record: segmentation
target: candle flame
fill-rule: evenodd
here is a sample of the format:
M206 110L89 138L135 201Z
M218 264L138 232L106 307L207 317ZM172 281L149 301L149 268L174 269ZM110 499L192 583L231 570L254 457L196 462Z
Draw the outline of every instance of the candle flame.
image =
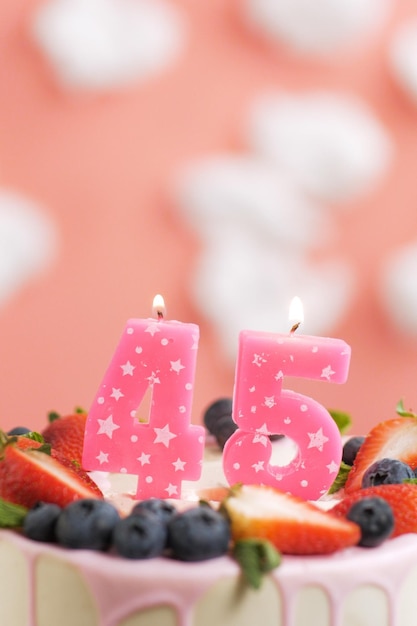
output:
M301 300L297 295L292 300L290 304L289 311L289 319L292 324L291 333L296 331L300 324L304 322L304 314L303 305Z
M166 312L166 309L164 299L161 294L158 294L154 296L152 308L154 317L155 316L159 318L157 319L161 319L165 316Z

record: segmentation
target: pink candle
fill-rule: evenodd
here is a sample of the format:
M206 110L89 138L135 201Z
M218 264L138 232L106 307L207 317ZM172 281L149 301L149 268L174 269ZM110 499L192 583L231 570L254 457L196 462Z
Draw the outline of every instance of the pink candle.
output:
M337 339L297 335L293 332L287 335L249 331L241 331L239 339L239 349L236 367L233 406L233 419L239 427L226 444L223 456L224 472L229 483L266 484L308 499L316 499L327 491L336 476L341 461L342 445L338 429L328 411L320 404L311 398L282 388L284 376L292 376L341 383L347 380L351 349L344 341ZM272 449L269 434L283 434L294 441L298 449L295 457L287 465L272 465L270 461Z
M154 306L157 311L157 318L128 320L122 336L87 417L82 466L89 470L133 474L138 476L137 499L144 499L149 497L176 498L181 497L181 485L183 480L198 480L201 474L204 445L204 427L191 425L191 411L199 331L198 325L163 320L163 304L155 297ZM140 423L137 416L144 417L138 408L149 388L151 392L151 402L147 423Z

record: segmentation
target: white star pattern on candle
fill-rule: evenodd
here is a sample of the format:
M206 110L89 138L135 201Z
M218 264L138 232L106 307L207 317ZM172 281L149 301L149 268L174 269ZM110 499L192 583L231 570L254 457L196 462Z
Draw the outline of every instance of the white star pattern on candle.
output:
M323 430L321 426L318 431L315 433L307 433L310 439L310 441L307 447L308 448L316 448L321 452L323 449L324 444L330 440L323 434Z
M167 424L162 428L154 428L154 432L156 433L156 438L154 439L154 443L161 443L167 447L168 449L169 447L169 443L171 439L176 438L176 434L170 432L169 428L169 424Z
M264 446L266 447L267 446L268 438L268 430L265 422L259 429L257 429L256 433L253 439L253 443L260 443Z
M254 354L254 357L252 363L259 367L261 367L262 364L267 362L265 358L260 354Z
M114 423L112 415L111 415L106 419L105 420L99 419L97 420L99 424L99 428L97 434L99 435L103 434L107 435L110 439L112 439L113 431L118 429L121 427L120 426Z
M153 322L155 323L150 323L148 327L145 330L145 331L153 336L157 333L160 332L160 329L157 322Z
M109 395L117 401L122 397L124 397L124 395L121 391L120 389L112 388L112 393Z
M265 397L264 401L264 405L269 408L272 408L277 405L276 404L274 396L270 396L272 397Z
M175 471L184 471L184 467L186 463L187 462L183 461L179 458L174 462L172 463L175 469Z
M150 464L150 454L147 454L143 452L142 453L138 459L137 459L141 464L142 467L147 464Z
M264 461L258 461L258 462L252 465L252 466L255 470L256 474L257 473L260 471L264 470Z
M178 493L177 486L173 485L170 482L168 486L165 490L168 494L169 498L170 497L173 495L177 495Z
M283 370L279 370L275 376L274 378L278 381L278 380L283 379L284 375L282 371Z
M133 371L134 373L135 366L132 365L129 360L126 363L121 365L120 367L122 368L123 372L123 376L128 375L133 376Z
M335 473L337 472L339 468L338 464L337 464L333 461L325 467L329 468L328 469L330 474Z
M148 380L150 385L151 386L155 384L160 384L160 378L158 377L156 372L152 372L150 376L145 379Z
M103 453L105 452L100 451L99 455L95 458L99 461L100 465L108 462L108 453Z
M329 365L322 369L321 377L324 378L329 381L331 376L336 373L332 370L332 369L330 365Z
M170 361L170 365L171 365L170 371L175 371L178 375L180 371L186 367L181 364L181 359L176 360L178 361Z

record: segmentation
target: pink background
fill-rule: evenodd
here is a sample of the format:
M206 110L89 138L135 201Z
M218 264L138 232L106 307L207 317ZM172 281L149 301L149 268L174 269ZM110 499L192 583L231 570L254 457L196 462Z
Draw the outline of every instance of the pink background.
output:
M49 65L28 35L28 27L39 0L3 0L0 6L0 185L15 190L40 203L59 227L60 247L56 260L43 275L24 285L0 310L0 419L3 429L21 423L41 429L47 410L70 411L76 406L89 407L128 317L149 317L153 295L159 292L165 296L169 317L199 324L201 334L194 402L194 421L199 422L204 407L218 396L232 394L234 367L223 355L216 331L190 298L190 276L201 244L196 234L185 223L174 204L169 188L178 165L211 153L241 148L241 124L254 94L277 84L295 91L316 86L348 87L368 101L389 130L397 148L387 176L355 204L354 210L337 213L342 237L330 244L349 255L361 277L358 290L343 320L328 332L353 346L349 382L341 386L317 382L289 381L287 387L314 397L325 405L351 412L357 433L394 414L398 399L417 410L417 340L395 328L384 310L376 287L383 258L417 236L416 208L417 108L392 78L386 59L386 47L397 25L417 10L412 0L398 3L386 27L354 50L327 63L297 57L284 48L278 65L275 51L246 28L239 17L239 2L179 0L173 3L186 12L189 22L187 49L173 65L149 80L106 94L67 93L59 87Z

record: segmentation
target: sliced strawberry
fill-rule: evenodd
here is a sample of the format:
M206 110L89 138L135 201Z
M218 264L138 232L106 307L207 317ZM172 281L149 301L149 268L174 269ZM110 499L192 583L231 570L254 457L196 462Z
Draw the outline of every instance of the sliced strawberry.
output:
M84 440L84 436L87 414L80 412L60 417L57 417L55 413L54 418L45 429L41 433L47 443L50 443L53 449L69 459L76 462L81 466L82 462L82 455Z
M380 423L371 430L366 437L364 442L358 452L351 470L345 484L345 493L351 493L361 488L363 475L369 466L379 459L386 458L397 459L406 463L413 469L417 467L417 419L413 417L400 417L389 420Z
M235 541L247 538L267 539L282 553L297 555L326 554L357 544L360 538L360 529L357 525L347 520L343 520L297 497L281 492L270 487L256 485L237 487L222 505L231 521L232 536Z
M0 465L0 497L6 500L29 508L39 501L54 503L64 506L75 500L83 498L101 498L102 494L95 485L91 487L71 466L66 459L67 466L54 457L35 449L36 445L29 448L26 443L20 444L26 449L22 449L14 443L5 442L3 437L1 446Z
M381 485L358 490L348 495L335 506L330 512L339 517L345 517L351 506L356 502L366 497L373 497L377 496L383 498L389 503L394 513L395 523L392 537L407 533L417 533L417 485L405 483L401 484L397 484Z
M95 492L97 498L102 498L103 494L95 482L91 478L87 472L76 462L72 461L55 450L56 449L51 448L51 456L63 465L76 473L79 478L84 482L87 487ZM45 444L31 439L25 436L18 436L16 439L16 445L20 450L36 449L40 448Z

